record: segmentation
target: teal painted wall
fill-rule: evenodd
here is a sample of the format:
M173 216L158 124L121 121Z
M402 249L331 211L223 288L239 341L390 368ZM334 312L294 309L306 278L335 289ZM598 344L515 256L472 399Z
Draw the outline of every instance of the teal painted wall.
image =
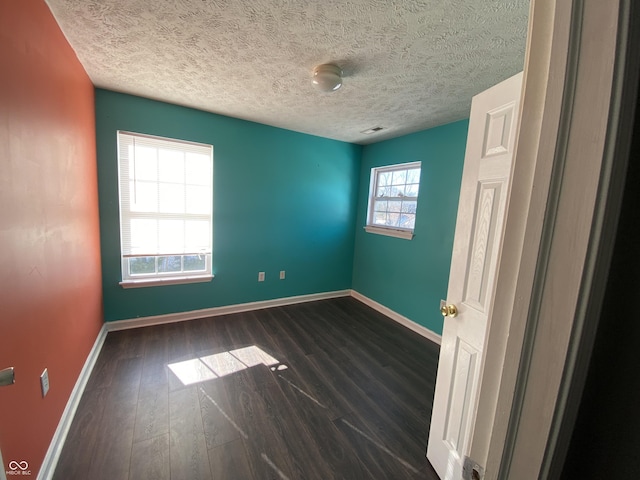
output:
M446 297L460 186L468 126L468 120L464 120L367 146L363 149L360 175L352 289L439 334L442 332L442 318L439 312L439 300ZM410 241L376 234L366 233L363 228L366 222L370 168L413 161L422 161L421 177L414 238Z
M106 321L178 312L299 295L347 289L351 288L355 221L361 146L321 138L133 96L96 89L96 123L104 308ZM213 270L216 277L209 283L126 289L121 289L117 169L116 133L118 129L211 144L214 146L214 195ZM257 282L258 271L266 271L266 282ZM286 280L278 280L279 270L286 270Z

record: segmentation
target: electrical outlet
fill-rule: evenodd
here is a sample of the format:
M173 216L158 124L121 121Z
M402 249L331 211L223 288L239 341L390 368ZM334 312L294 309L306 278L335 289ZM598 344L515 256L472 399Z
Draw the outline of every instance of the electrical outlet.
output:
M260 282L264 282L265 280L265 272L259 272L258 275L258 281Z
M285 272L286 271L282 270L279 275L280 280L286 279L285 278Z
M45 368L40 377L41 388L42 392L43 399L46 395L49 389L49 381L48 370L49 369Z

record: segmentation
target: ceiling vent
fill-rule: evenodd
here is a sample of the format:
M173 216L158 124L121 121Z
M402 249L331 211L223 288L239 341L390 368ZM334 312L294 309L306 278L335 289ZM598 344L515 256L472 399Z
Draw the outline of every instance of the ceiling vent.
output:
M384 129L384 127L378 126L360 132L360 133L368 135L371 134L378 132Z

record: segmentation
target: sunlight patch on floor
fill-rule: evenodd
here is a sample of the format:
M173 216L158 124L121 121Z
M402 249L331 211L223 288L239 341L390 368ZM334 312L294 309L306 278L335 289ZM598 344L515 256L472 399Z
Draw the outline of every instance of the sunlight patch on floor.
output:
M271 368L272 371L286 369L286 365L279 365L279 361L258 347L254 345L248 347L222 352L217 354L194 358L184 361L168 364L168 367L185 386L218 378L247 369L254 366L262 364Z

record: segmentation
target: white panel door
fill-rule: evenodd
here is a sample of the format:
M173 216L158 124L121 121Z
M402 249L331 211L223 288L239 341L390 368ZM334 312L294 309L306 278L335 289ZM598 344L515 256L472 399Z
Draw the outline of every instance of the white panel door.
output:
M520 73L475 96L472 102L450 273L446 303L456 307L458 314L445 317L427 453L428 458L441 479L457 480L462 478L463 463L472 436L477 406L477 391L482 373L484 342L493 304L495 276L500 256L503 226L509 190L512 163L518 128L519 108L523 75Z

